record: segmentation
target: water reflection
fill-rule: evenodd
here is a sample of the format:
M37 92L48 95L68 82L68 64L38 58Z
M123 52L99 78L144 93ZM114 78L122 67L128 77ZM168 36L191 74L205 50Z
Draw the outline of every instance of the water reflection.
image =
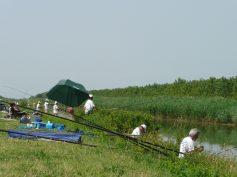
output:
M193 128L197 128L199 129L201 133L199 138L196 145L200 145L204 146L206 152L217 155L221 156L234 158L237 159L237 149L234 147L237 147L237 128L220 125L211 125L199 123L193 123L189 122L187 123L183 122L167 121L162 120L157 122L160 128L159 132L162 139L166 141L170 141L176 143L176 142L180 142L182 138L187 136L190 129Z

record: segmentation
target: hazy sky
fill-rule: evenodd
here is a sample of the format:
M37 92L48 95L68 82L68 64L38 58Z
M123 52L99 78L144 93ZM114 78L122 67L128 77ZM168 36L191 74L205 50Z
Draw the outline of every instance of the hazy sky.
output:
M227 77L237 76L237 0L231 0L129 0L39 0L0 0L0 59L1 63L0 76L0 96L20 98L28 96L7 87L15 88L33 95L47 91L61 79L69 79L82 84L89 90L93 89L120 88L131 86L142 86L155 83L169 83L180 77L187 80L206 79L212 76L217 77Z

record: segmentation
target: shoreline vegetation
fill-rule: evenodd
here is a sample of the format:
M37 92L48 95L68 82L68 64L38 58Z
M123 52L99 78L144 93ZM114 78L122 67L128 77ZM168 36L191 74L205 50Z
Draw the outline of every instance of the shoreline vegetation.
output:
M207 122L213 122L236 125L237 121L237 76L228 78L223 77L219 78L211 77L205 80L203 79L190 81L179 78L172 83L168 84L155 84L139 87L137 86L124 88L97 90L93 90L92 92L95 96L97 104L98 105L104 108L122 109L131 110L136 110L148 112L154 115L159 115L163 117L188 119L195 120L195 119Z
M134 111L140 111L144 112L149 113L154 116L159 116L165 119L189 120L191 121L208 122L226 124L236 126L237 122L237 100L217 97L177 97L171 96L147 97L102 97L98 96L95 100L98 106L102 108L111 109L118 109Z

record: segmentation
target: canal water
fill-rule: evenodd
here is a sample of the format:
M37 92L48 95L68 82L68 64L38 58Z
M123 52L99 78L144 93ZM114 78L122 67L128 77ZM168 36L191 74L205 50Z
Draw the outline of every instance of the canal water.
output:
M168 120L168 121L161 120L157 122L160 129L159 130L159 134L160 138L166 141L175 142L179 142L183 139L182 138L187 136L191 128L198 128L201 132L199 137L196 143L197 146L204 146L205 151L210 154L214 154L214 155L237 159L237 128L235 127L228 126L224 125L216 125L204 123L179 122L173 121Z

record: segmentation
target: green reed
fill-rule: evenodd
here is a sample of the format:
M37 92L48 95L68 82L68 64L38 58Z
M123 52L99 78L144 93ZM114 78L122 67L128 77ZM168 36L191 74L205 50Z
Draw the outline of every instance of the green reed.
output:
M150 113L154 115L160 115L164 117L182 118L189 119L195 119L199 120L200 119L208 121L215 121L225 123L237 123L237 100L223 98L221 97L176 97L170 96L148 97L99 97L99 96L95 98L95 103L96 101L98 107L105 108L119 109L126 110L137 110L146 112Z

